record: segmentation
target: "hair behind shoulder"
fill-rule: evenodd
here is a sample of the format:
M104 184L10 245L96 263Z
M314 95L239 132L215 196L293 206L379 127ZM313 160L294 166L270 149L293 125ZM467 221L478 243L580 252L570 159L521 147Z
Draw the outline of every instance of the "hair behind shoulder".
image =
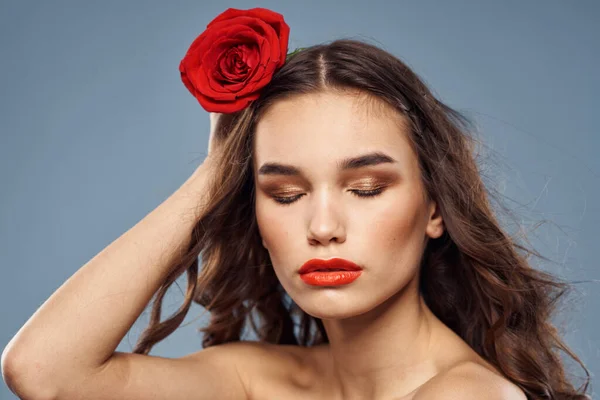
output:
M474 155L477 141L470 131L468 121L459 113L436 99L419 77L401 60L376 46L356 40L344 39L307 48L291 56L262 91L260 97L239 113L222 116L218 129L223 139L222 156L218 158L218 172L210 189L210 203L195 228L189 248L157 293L149 324L138 340L134 353L148 354L154 344L171 334L183 321L193 300L211 313L210 325L200 330L205 333L203 347L240 340L245 327L251 328L262 342L311 346L329 341L321 321L303 312L287 295L275 276L268 253L263 247L255 218L252 140L257 121L275 101L291 96L328 90L360 93L386 102L407 119L411 126L410 139L418 157L426 196L438 203L446 229L442 237L428 241L421 263L420 290L426 302L436 316L533 399L585 399L589 381L589 373L582 361L567 347L550 321L557 303L570 286L551 275L531 267L527 259L532 255L548 260L509 236L501 227L491 208L489 198L493 196L483 183ZM160 322L161 304L168 289L185 270L189 278L184 303L176 313L164 321ZM588 377L577 391L570 382L560 356L561 351L577 362ZM203 266L199 273L199 255Z

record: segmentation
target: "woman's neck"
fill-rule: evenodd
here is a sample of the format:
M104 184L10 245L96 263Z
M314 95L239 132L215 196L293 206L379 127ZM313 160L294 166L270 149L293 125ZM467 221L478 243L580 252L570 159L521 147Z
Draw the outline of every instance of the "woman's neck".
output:
M404 290L367 313L355 317L338 320L323 320L329 341L327 353L330 389L341 398L346 399L360 398L381 399L397 398L413 391L423 383L441 371L446 366L444 354L450 354L441 346L449 341L442 339L444 331L449 329L438 320L429 309L418 292L416 282L411 282Z

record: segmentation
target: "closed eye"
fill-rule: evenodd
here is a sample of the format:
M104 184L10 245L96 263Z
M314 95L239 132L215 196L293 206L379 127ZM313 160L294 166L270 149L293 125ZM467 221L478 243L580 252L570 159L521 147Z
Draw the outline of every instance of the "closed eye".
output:
M384 187L371 190L350 190L353 194L359 197L374 197L382 193ZM291 204L295 202L305 194L300 194L295 196L280 197L274 196L273 199L280 204L287 205Z

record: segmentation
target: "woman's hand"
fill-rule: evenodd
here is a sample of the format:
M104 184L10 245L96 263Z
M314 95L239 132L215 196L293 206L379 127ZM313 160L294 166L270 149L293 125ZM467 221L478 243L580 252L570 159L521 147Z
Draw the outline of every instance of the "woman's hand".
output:
M217 130L217 124L222 114L218 113L211 112L209 118L210 116L210 131L208 143L208 155L207 157L215 153L214 147L216 146L215 133Z
M210 130L208 144L208 152L204 164L220 156L222 152L222 145L228 130L226 126L230 125L232 117L228 114L217 113L211 112L209 116L210 118Z
M226 133L222 126L224 119L230 118L230 116L224 114L211 112L209 115L210 121L210 126L208 143L207 154L205 159L197 168L188 180L194 181L198 175L205 175L205 170L208 175L212 175L214 173L213 166L221 153L223 140Z

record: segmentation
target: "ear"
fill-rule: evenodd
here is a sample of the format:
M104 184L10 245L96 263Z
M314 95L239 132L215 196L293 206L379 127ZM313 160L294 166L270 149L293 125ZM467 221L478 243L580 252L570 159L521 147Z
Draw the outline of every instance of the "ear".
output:
M439 237L443 234L444 230L444 225L443 220L436 203L433 201L431 201L428 209L429 213L429 218L426 229L426 233L430 238L434 239Z

